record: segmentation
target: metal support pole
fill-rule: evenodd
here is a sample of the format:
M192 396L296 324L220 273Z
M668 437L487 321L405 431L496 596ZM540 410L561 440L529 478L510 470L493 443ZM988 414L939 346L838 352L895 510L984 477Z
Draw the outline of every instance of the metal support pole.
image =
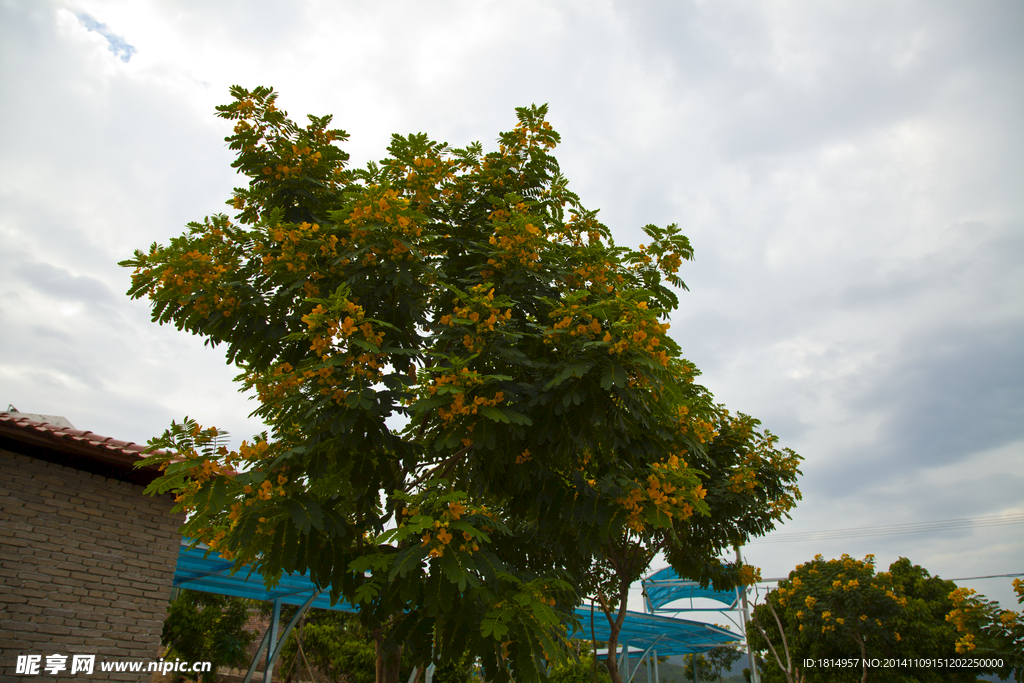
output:
M270 630L268 629L254 655L249 668L243 680L243 683L250 683L254 673L260 660L261 655L267 646L270 636Z
M747 596L747 588L744 586L741 593L742 613L742 623L744 639L746 642L748 658L748 663L751 673L751 679L752 683L760 683L759 675L756 664L756 657L750 645L746 628L750 618ZM736 546L737 565L741 565L742 561L739 546Z
M272 679L272 672L275 659L273 655L277 647L278 641L278 632L281 608L281 599L279 598L274 600L271 621L269 626L270 638L268 645L265 671L263 679L264 683L269 683Z
M627 660L627 665L626 669L629 676L626 683L630 683L635 676L641 665L643 665L647 656L651 653L654 647L659 640L665 636L662 634L657 637L647 649L643 652L631 673L629 672L628 659Z
M271 672L282 651L287 638L302 616L320 594L321 591L318 590L313 592L303 605L299 608L280 635L278 639L279 641L272 651L270 655L267 671ZM264 683L270 683L270 677L267 673L264 679Z
M249 668L242 683L250 683L252 679L264 649L266 650L266 666L263 679L264 683L271 683L273 668L280 655L288 636L301 617L322 591L314 591L306 601L297 611L279 637L278 630L280 615L280 610L282 602L280 598L275 600L271 620L266 633L255 653Z

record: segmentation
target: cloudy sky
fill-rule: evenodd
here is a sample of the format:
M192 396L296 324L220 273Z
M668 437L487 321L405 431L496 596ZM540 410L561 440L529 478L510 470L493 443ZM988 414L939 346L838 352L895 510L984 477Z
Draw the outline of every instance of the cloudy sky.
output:
M746 551L765 576L781 576L815 554L876 554L882 568L902 554L945 578L1024 572L1024 227L1024 4L1016 1L692 2L377 2L0 0L0 400L25 412L64 415L78 428L142 443L185 414L243 437L260 430L221 355L197 339L151 324L145 303L128 301L129 272L115 265L134 250L179 234L186 222L220 211L237 183L225 143L230 124L212 116L232 84L273 86L293 118L330 113L352 136L346 147L357 164L382 157L390 134L423 131L458 146L478 139L492 150L497 133L514 125L514 106L547 102L563 143L556 153L572 186L624 243L639 244L642 224L679 222L694 244L697 260L682 273L689 286L671 329L715 395L733 409L753 414L804 457L803 500L790 523ZM797 540L805 532L951 521L974 520L927 532ZM1010 606L1009 578L967 583Z

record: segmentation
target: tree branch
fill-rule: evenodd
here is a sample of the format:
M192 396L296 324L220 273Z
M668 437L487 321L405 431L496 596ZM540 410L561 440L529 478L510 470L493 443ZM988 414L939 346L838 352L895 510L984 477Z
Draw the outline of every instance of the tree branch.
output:
M767 634L757 620L755 612L751 612L751 621L763 637L780 668L785 674L787 679L790 683L794 683L791 671L788 667L783 667L781 660L775 648ZM789 661L788 646L786 649L787 661ZM783 640L784 647L786 645L785 640ZM765 602L768 602L767 597ZM755 608L756 610L756 601Z
M459 458L467 453L474 446L471 444L464 447L436 465L428 471L409 484L408 489L411 489L424 481L432 477L439 467L446 466L440 475L446 475L457 460Z

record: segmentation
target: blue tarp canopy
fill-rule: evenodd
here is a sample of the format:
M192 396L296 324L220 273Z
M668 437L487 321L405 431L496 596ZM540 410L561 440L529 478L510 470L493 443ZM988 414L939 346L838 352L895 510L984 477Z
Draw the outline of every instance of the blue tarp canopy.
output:
M705 623L629 611L619 635L619 643L643 650L653 647L660 656L680 655L705 652L716 647L739 642L740 636L724 628ZM589 608L575 610L583 628L571 636L576 639L606 641L610 635L608 620L598 606L594 611L593 619L594 629L591 633L591 612Z
M737 608L738 596L734 591L716 591L712 588L702 588L697 582L679 577L670 567L655 572L641 581L648 607L652 612L693 610L700 611L733 610ZM697 599L712 600L719 606L694 606L693 601ZM689 606L666 607L671 604L683 600L690 600Z
M235 563L224 559L214 552L207 557L205 548L189 548L183 543L179 550L178 560L173 582L173 587L270 602L280 599L283 604L302 606L316 591L316 587L305 575L283 574L279 583L272 590L265 587L262 576L246 567L234 574L230 573ZM331 606L328 590L317 597L310 606L316 608L352 612L357 611L351 604L341 602Z
M285 574L274 588L267 589L260 574L244 568L232 575L233 562L224 559L214 552L206 556L207 550L200 548L189 548L184 541L180 548L173 584L175 588L186 589L265 601L281 600L284 604L301 606L317 591L314 585L305 575ZM619 636L619 642L644 651L653 644L659 655L686 654L703 651L740 640L737 635L725 629L704 623L628 611L625 622ZM610 635L608 621L599 608L595 609L593 633L590 626L591 611L588 607L575 611L584 629L571 636L578 639L606 641ZM341 602L331 606L327 591L315 598L310 607L350 612L357 611L351 604Z

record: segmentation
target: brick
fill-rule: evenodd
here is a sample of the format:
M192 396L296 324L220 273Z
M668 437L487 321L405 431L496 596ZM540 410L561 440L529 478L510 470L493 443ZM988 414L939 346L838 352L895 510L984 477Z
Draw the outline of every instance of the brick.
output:
M29 500L23 502L23 507L27 510L31 510L40 513L46 514L52 511L52 507L48 505L42 504Z
M113 578L119 577L119 573L111 569L105 568L98 566L90 568L89 572L93 577L99 576Z
M21 531L15 530L14 539L22 539L34 543L44 543L49 541L50 537L46 535L37 533L34 531Z
M143 487L4 452L0 458L0 558L0 648L11 642L21 649L27 643L45 648L61 644L65 651L96 652L105 647L113 657L123 658L128 651L140 658L157 653L162 622L180 540L176 532L184 517L168 513L173 504L167 496L153 499L141 495ZM125 674L117 679L139 680L138 675ZM23 612L18 608L30 608L35 613Z
M8 603L6 608L6 612L13 617L19 614L33 615L38 614L38 608L35 606L26 604Z
M55 567L45 566L38 569L39 573L53 576L58 577L70 577L71 575L69 571L62 570Z
M49 643L52 641L52 637L48 633L33 631L23 633L22 639L26 641L38 643ZM35 649L42 649L40 648L32 648Z

